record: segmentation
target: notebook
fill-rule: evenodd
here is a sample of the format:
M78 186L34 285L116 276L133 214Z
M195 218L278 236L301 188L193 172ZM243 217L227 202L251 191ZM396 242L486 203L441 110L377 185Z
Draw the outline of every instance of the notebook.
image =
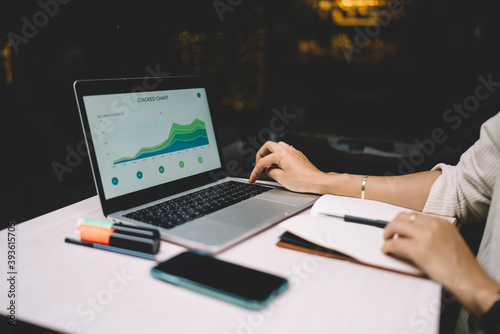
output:
M280 225L287 231L280 237L279 246L330 257L347 260L353 262L387 270L417 276L423 276L423 272L418 268L404 259L384 254L381 249L384 243L383 228L343 221L342 219L333 218L324 214L333 214L350 215L359 217L389 221L393 220L399 212L413 212L405 208L377 201L331 195L323 195L315 203L311 209L310 215L300 215L287 220ZM449 217L439 217L447 220L452 224L456 224L456 219Z
M276 183L258 182L249 186L247 180L228 177L215 130L204 78L200 76L172 77L95 80L82 80L74 82L74 88L97 190L104 215L113 220L132 225L154 227L160 231L162 239L193 249L211 254L217 253L249 237L312 204L319 196L289 192Z

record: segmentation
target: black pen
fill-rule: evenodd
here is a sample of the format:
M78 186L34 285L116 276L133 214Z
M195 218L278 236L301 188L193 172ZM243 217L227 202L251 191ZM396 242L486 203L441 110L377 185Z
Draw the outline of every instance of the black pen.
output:
M65 238L65 242L68 243L99 249L127 255L139 257L145 259L156 261L155 255L138 251L131 250L112 246L95 243L82 241L74 239L69 238Z
M322 215L341 219L347 222L350 222L362 224L383 228L387 225L388 221L380 220L376 220L359 217L347 215L343 215L327 213L320 213L320 215Z

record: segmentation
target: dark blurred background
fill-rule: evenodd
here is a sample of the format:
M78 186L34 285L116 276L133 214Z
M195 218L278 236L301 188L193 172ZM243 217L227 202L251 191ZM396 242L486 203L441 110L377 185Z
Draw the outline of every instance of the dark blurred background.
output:
M147 76L152 68L174 75L202 74L207 77L212 105L219 127L220 142L226 145L256 136L269 126L275 108L296 116L276 138L286 133L313 134L320 137L361 139L389 143L396 141L409 143L429 137L432 130L440 126L446 131L449 142L457 141L466 128L453 129L442 119L445 111L474 93L480 75L500 80L498 65L500 59L496 1L448 0L407 1L359 0L300 0L130 1L41 0L37 1L2 0L0 7L0 107L2 114L1 226L12 220L20 222L94 195L95 191L88 158L58 177L54 169L54 162L64 164L69 149L75 149L84 140L71 83L76 79ZM398 9L390 14L388 6ZM365 41L360 36L359 31L365 32Z

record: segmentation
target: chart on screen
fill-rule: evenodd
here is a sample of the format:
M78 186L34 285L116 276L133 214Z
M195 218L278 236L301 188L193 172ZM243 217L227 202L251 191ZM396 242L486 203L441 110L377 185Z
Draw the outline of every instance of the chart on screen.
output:
M161 92L142 93L140 97L136 93L95 96L85 102L96 110L90 123L93 129L92 136L100 172L106 193L113 197L132 191L146 188L221 167L212 123L204 90L200 89L184 89ZM126 104L132 100L134 104Z
M117 164L134 161L165 154L186 150L197 147L207 145L209 144L205 123L198 119L196 119L189 124L184 125L173 123L172 124L168 137L162 142L156 145L147 147L141 147L135 155L127 157L123 157L114 161L113 164Z

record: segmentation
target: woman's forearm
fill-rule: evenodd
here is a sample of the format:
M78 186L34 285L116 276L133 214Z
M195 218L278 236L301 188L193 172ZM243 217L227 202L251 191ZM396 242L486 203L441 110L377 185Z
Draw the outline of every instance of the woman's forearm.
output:
M265 171L269 176L279 182L288 189L294 191L347 196L360 198L361 192L361 186L364 176L360 175L329 173L325 173L317 169L307 158L304 154L283 142L276 143L268 141L261 148L256 155L256 164L249 179L250 183L255 182L260 174ZM442 171L428 171L401 176L368 176L365 190L365 198L382 201L420 211L424 208L432 185Z
M441 175L441 171L427 171L413 174L398 176L369 176L366 181L365 192L365 199L369 199L376 200L420 211L424 208L427 199L431 188L436 179ZM339 195L360 198L362 183L364 176L361 175L326 173L318 183L318 193Z

